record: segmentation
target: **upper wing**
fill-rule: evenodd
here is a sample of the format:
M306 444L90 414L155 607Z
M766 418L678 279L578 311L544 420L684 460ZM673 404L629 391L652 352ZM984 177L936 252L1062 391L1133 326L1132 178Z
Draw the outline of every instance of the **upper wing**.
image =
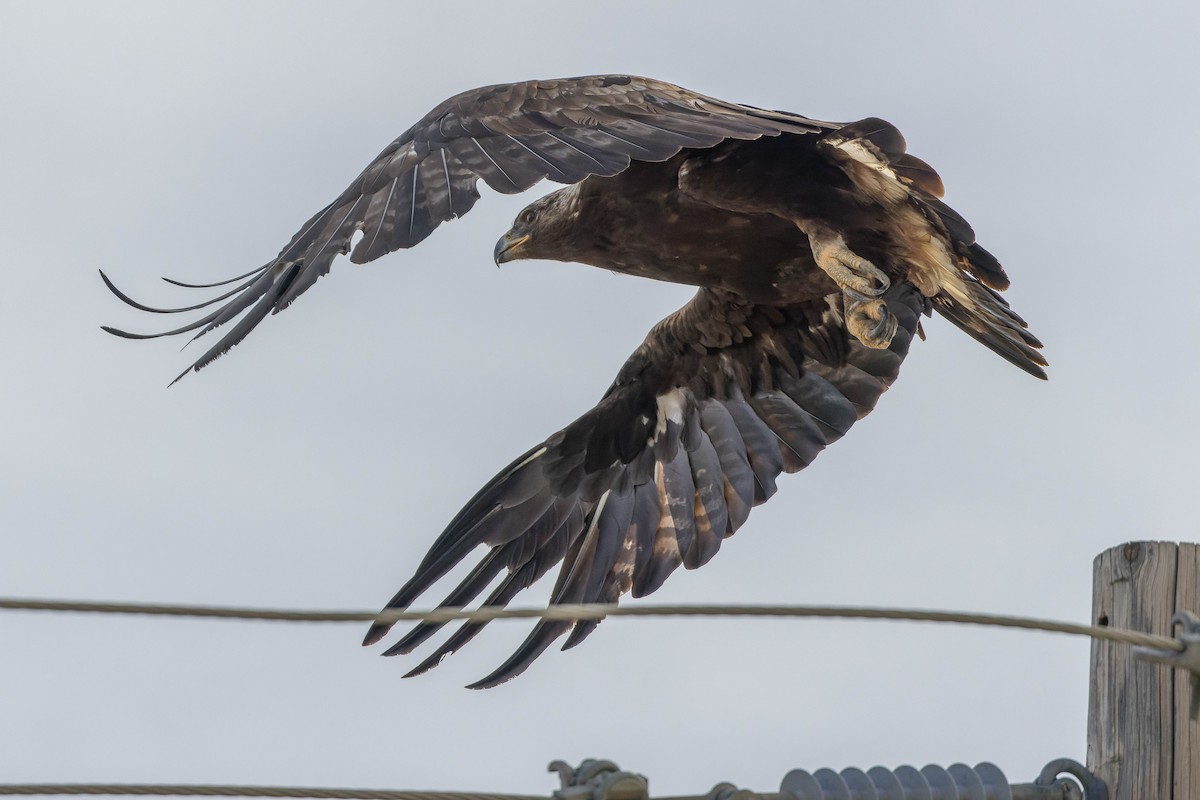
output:
M887 351L868 349L846 334L839 294L809 308L756 306L707 289L652 330L596 407L516 460L491 481L457 515L386 609L407 607L480 544L490 549L439 607L469 605L503 573L482 605L500 607L562 561L550 603L612 603L628 591L639 597L654 591L679 564L691 569L706 563L747 518L751 507L772 496L779 473L798 471L867 412L896 377L926 303L908 282L897 282L885 296L890 307L901 327ZM473 688L493 686L520 673L559 636L571 631L564 648L578 644L599 622L540 621L512 657ZM423 673L474 637L486 623L466 623L408 675ZM442 626L423 622L384 654L409 653ZM392 625L379 621L369 631L363 644L379 641Z
M131 300L104 277L106 284L122 300L139 309L156 313L190 311L229 301L191 324L156 334L132 334L106 326L106 331L129 338L149 338L198 330L196 338L250 310L247 315L189 368L197 371L239 342L269 313L281 311L329 270L335 256L348 252L354 233L363 233L350 258L359 264L422 241L442 222L466 213L480 196L475 185L481 177L491 188L504 193L521 192L543 178L571 184L591 175L613 176L632 161L664 161L683 148L708 148L728 138L751 139L783 132L808 133L837 127L792 114L763 110L710 98L664 82L630 76L593 76L498 85L465 92L445 101L385 148L339 197L306 222L276 258L256 270L224 282L204 285L174 283L191 288L210 288L245 281L206 303L175 309L152 308Z

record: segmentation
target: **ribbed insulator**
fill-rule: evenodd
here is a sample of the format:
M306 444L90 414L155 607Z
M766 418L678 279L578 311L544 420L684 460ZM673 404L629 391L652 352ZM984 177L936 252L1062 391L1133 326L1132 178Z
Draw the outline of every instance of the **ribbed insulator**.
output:
M992 764L984 762L972 768L964 764L954 764L947 768L931 765L918 770L910 766L902 766L892 771L878 766L865 771L848 767L840 772L824 768L812 773L799 769L789 772L782 781L781 792L789 792L799 800L1013 800L1012 788L1001 770Z

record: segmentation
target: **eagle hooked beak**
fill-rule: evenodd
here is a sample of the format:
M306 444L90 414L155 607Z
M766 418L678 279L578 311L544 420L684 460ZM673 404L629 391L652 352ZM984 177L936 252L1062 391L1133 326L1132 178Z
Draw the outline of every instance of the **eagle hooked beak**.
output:
M497 266L520 258L519 251L522 246L531 239L531 234L518 234L513 230L509 230L497 243L494 250L494 260Z

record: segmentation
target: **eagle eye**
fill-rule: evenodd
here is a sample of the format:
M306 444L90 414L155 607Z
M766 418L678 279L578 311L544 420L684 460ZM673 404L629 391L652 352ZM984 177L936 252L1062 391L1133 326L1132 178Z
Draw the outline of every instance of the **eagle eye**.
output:
M532 225L536 217L536 212L531 209L526 209L519 215L518 220L519 224L527 227Z

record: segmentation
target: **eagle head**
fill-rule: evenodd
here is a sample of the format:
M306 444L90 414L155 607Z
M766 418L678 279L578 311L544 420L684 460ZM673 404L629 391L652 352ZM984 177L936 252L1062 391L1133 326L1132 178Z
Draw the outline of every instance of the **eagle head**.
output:
M546 259L564 261L577 261L584 229L578 223L579 218L576 187L570 186L543 196L523 209L517 216L511 228L498 241L494 250L494 259L497 266L517 259Z

